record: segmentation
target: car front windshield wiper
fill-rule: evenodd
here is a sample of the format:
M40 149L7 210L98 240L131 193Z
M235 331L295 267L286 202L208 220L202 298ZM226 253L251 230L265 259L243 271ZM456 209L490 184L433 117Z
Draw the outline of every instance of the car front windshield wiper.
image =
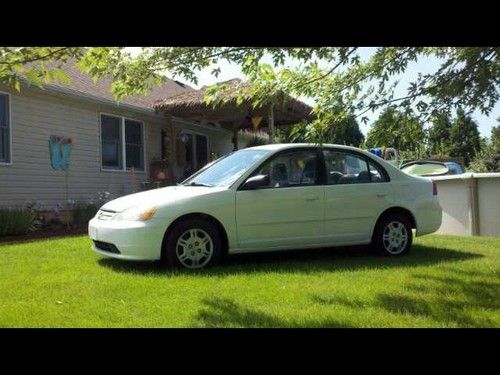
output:
M213 185L204 183L200 183L195 181L193 181L188 184L181 184L184 186L198 186L209 187L213 187Z

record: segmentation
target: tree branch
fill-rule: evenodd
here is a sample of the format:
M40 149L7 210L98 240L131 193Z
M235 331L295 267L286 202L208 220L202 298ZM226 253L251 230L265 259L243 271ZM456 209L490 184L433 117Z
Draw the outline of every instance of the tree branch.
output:
M33 62L43 60L49 59L51 57L65 50L69 50L69 47L65 47L58 49L51 52L44 56L40 56L33 58L28 59L19 61L0 61L0 65L9 65L22 64L22 65Z

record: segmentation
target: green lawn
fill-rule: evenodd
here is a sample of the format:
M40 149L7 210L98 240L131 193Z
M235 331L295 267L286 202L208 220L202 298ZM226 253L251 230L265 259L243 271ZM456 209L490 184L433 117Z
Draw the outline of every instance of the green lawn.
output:
M500 327L500 238L435 236L419 237L409 255L395 259L373 256L365 249L327 249L231 257L223 266L197 272L163 269L154 264L121 262L104 258L90 251L90 241L86 236L72 237L24 243L0 245L0 327Z

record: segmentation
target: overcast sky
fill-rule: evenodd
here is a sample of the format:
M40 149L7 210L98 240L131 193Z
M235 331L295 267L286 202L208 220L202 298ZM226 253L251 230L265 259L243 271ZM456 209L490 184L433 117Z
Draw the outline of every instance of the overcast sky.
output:
M440 60L435 58L421 58L418 62L410 64L406 72L398 78L400 82L396 90L395 97L404 96L409 83L417 78L417 73L425 74L435 72L439 66ZM198 86L184 81L178 77L176 79L195 88L200 88L203 86L235 78L245 79L246 78L237 65L227 63L226 61L220 61L221 74L216 78L210 74L211 68L202 70L198 74ZM479 125L479 129L482 136L486 137L490 136L492 126L497 125L496 119L500 117L500 102L498 102L488 117L478 112L473 113L472 116ZM367 113L366 115L369 119L368 124L360 124L361 130L365 135L369 129L370 125L378 116L378 111L374 113ZM360 54L362 58L366 58L376 49L372 47L368 48L364 47L360 49ZM287 60L287 64L292 67L297 66L297 62L291 60ZM306 103L313 105L314 103L306 98L300 98ZM130 49L137 51L136 47Z

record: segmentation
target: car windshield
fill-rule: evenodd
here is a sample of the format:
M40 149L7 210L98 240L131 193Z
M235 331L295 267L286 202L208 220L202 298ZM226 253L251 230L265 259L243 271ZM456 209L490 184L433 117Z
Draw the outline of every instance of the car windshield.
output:
M181 185L198 186L209 186L228 187L233 183L246 171L257 162L263 159L269 152L269 150L240 150L220 159L212 164L204 168L181 183Z

